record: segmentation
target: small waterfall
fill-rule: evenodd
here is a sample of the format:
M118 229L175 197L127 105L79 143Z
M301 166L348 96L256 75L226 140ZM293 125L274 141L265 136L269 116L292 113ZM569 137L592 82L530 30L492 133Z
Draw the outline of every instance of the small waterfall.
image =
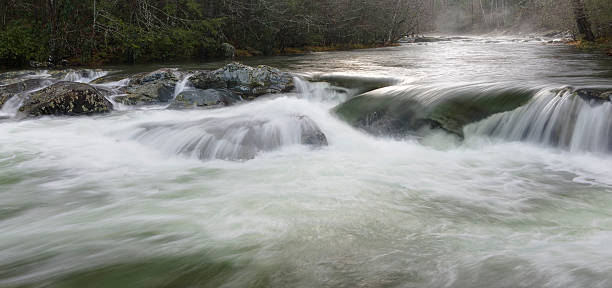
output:
M320 146L327 145L327 139L314 122L306 116L284 114L271 116L237 116L209 118L185 123L165 124L144 124L130 137L142 143L156 147L169 154L178 154L204 160L213 159L236 160L246 160L254 158L258 153L275 150L284 146L297 145L301 144L305 145Z
M28 96L30 94L43 89L53 84L55 82L51 80L40 80L40 86L35 88L24 88L24 91L17 93L10 98L1 106L0 113L0 118L13 118L16 116L24 101Z
M610 101L591 99L585 99L579 96L574 89L569 88L556 91L546 90L540 91L529 104L511 111L494 115L482 121L465 127L465 135L488 135L514 141L525 141L563 148L571 151L592 152L612 152L612 105Z
M359 93L357 89L350 89L339 87L334 86L326 82L310 82L298 77L294 77L294 81L298 96L304 98L308 100L319 102L331 102L340 103L345 101L349 98Z
M116 81L108 82L97 84L91 84L94 86L105 95L105 98L110 101L113 105L114 110L122 111L131 110L131 106L115 101L114 98L126 95L120 88L128 86L131 80L129 77Z
M15 117L25 98L18 94L19 95L15 95L5 102L4 104L0 110L0 119L3 118L11 118Z
M188 74L185 74L181 80L182 81L177 82L173 95L173 98L176 98L181 92L186 91L192 89L189 79L189 78L194 75L192 73Z
M96 70L84 69L86 70L71 71L67 72L67 73L63 78L62 80L65 81L85 83L88 83L94 80L107 75L109 73L106 71Z

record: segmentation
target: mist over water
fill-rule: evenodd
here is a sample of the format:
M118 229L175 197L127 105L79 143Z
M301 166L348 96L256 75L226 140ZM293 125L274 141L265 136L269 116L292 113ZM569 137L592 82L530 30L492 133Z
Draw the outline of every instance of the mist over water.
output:
M357 51L255 59L247 64L270 64L309 77L328 77L329 83L296 80L296 91L219 109L199 110L169 110L164 107L126 108L106 115L74 118L50 117L22 120L4 119L0 127L0 287L610 287L612 283L612 164L609 102L597 104L557 91L568 86L612 87L612 62L562 46L544 46L538 41L522 42L523 39L462 37L446 42ZM463 129L463 138L440 128L401 136L372 134L350 125L334 112L336 107L371 89L392 103L416 103L434 112L445 103L478 103L507 90L533 91L525 105L478 119ZM325 135L326 145L314 147L302 141L303 132L315 127ZM125 80L102 84L110 89L128 84ZM179 67L187 70L216 63ZM185 81L179 89L190 89Z

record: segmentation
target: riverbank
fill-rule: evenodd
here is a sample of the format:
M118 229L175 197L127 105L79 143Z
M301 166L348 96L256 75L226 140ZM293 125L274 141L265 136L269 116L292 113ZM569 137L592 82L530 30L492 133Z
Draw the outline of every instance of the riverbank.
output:
M583 41L579 40L577 41L569 42L568 44L587 51L592 52L602 52L609 56L612 56L612 37L607 37L605 38L600 38L593 42Z

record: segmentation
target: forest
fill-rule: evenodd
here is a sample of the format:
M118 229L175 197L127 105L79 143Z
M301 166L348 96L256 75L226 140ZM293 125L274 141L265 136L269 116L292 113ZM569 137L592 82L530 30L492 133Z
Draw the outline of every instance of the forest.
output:
M429 32L478 33L494 31L556 30L573 32L576 37L589 40L604 39L612 34L612 1L604 0L316 0L65 0L0 0L0 67L27 66L31 61L80 65L100 65L110 63L141 63L165 61L200 60L223 56L222 43L229 43L236 47L239 56L284 54L303 49L342 49L390 45L406 35L418 35Z

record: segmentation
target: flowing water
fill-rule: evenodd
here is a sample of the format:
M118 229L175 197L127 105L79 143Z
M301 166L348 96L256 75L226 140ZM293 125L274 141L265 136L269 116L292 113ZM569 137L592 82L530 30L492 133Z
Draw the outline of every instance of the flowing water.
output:
M0 124L0 287L612 287L612 110L610 102L580 98L571 92L581 87L612 87L612 61L593 54L580 53L567 46L508 38L456 37L451 41L368 50L254 59L247 64L270 64L311 79L324 79L332 84L296 79L297 91L224 108L208 110L169 110L162 106L136 108L116 104L114 113L92 117L20 119L4 119ZM453 119L467 125L391 133L354 127L336 114L338 105L361 99L357 94L385 86L365 94L382 101L366 102L400 114L412 109L431 119ZM302 144L304 133L314 129L323 131L328 145L317 148ZM69 75L72 81L88 82L105 74ZM179 65L184 69L220 67L222 63ZM111 90L127 84L125 79L103 85ZM3 112L12 117L20 104L14 102ZM190 86L182 80L174 95ZM389 122L377 122L377 129Z

